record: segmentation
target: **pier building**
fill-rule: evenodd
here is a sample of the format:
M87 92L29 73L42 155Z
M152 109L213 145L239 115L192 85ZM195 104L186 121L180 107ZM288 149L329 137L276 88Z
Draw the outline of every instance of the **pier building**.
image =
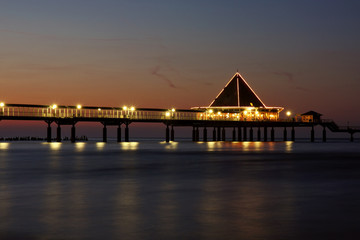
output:
M241 75L238 71L233 76L212 102L206 107L193 107L192 109L209 112L213 113L214 117L234 117L241 121L275 121L279 120L279 113L285 108L281 107L270 107L266 106L260 98Z

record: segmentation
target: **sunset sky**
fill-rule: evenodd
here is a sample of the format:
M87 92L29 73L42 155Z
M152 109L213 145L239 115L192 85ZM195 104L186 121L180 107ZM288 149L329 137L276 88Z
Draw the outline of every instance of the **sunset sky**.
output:
M183 108L208 105L238 69L267 106L282 106L296 114L314 110L324 114L324 118L330 118L344 124L360 125L359 99L360 81L360 2L349 0L332 0L214 1L131 0L127 1L115 0L1 0L0 5L0 101L15 103L82 105L119 106L132 104L138 107Z

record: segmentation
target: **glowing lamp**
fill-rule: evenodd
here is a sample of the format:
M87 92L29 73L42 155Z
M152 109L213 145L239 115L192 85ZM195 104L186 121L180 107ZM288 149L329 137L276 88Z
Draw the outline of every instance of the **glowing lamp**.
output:
M123 110L126 111L127 110L127 106L123 106Z
M247 113L247 111L244 111L245 116Z
M81 109L83 107L81 105L77 105L77 109Z
M56 109L57 107L56 103L55 105L54 103L52 106L52 109Z
M287 116L290 116L291 114L290 110L289 112L288 110L286 113Z
M211 110L210 108L209 113L212 114L213 112L212 108Z
M132 106L130 109L132 111L136 110L134 109L136 108Z
M166 115L168 118L170 116L170 112L166 112L165 116Z
M98 111L101 111L101 108L98 108Z
M5 105L4 101L3 103L2 101L0 104L0 107L4 107Z
M175 108L172 108L171 111L174 112L175 112Z

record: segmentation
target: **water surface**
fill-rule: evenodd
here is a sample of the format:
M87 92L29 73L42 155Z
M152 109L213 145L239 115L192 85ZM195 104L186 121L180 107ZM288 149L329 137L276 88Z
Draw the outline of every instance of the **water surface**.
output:
M357 239L360 235L358 224L360 220L360 143L304 143L282 142L271 143L253 142L215 142L203 143L181 142L168 143L152 141L123 143L48 143L30 142L0 143L0 239Z

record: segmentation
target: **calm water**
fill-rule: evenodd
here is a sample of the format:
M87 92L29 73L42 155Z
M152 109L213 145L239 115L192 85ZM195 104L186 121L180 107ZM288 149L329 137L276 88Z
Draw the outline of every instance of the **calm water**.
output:
M126 143L98 143L94 142L80 143L0 143L0 239L279 239L360 239L360 143L301 143L283 142L271 143L249 142L241 143L219 142L201 143L183 142L167 144L154 141Z

